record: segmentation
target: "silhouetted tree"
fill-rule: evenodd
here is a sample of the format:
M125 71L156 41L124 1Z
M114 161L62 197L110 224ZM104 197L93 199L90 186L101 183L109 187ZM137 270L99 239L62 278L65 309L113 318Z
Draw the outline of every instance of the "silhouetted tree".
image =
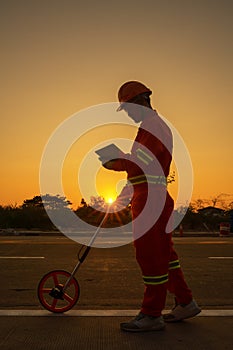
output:
M64 209L68 209L72 203L64 197L62 197L59 195L54 196L47 194L41 197L43 201L43 204L46 210L53 210Z
M84 198L82 198L81 201L81 206L83 207L87 207L87 204Z
M103 197L101 196L91 196L90 206L98 210L99 210L103 209L106 205L106 203Z
M33 208L38 207L36 208L40 207L43 207L43 204L41 196L35 196L31 199L27 199L23 201L23 202L22 208L26 208L35 207Z
M167 178L167 184L169 184L173 182L175 182L175 171L174 171L170 174L169 175Z

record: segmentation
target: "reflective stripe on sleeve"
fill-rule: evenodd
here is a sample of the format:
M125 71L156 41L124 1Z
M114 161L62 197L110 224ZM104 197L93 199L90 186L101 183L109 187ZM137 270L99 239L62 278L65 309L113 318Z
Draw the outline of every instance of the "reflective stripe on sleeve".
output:
M147 165L151 162L153 161L153 159L149 154L142 150L143 149L138 148L136 151L137 157L139 159Z

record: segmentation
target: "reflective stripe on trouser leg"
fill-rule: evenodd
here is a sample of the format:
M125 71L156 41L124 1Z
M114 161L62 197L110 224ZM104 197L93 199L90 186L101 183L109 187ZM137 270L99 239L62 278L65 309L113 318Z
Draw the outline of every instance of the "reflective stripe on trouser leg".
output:
M143 276L143 278L144 284L149 285L157 285L162 284L168 282L168 274L164 274L166 275L150 276Z
M177 255L173 248L172 250L173 260L172 259L169 263L169 276L168 291L175 296L178 303L179 304L189 304L192 299L192 292L190 288L188 286L185 280L180 264L178 259L173 259L178 256Z
M170 261L169 264L169 270L177 269L181 267L180 264L179 260L172 260L174 261Z
M142 304L141 308L141 312L148 315L152 316L157 317L161 316L162 310L164 309L166 301L167 288L168 282L168 274L164 275L152 276L143 276L144 284L145 284L144 295Z

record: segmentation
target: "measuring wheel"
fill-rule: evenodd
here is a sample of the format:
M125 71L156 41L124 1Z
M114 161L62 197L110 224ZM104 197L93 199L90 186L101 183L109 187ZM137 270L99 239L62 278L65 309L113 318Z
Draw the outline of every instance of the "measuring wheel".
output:
M78 283L74 276L72 276L69 272L62 270L55 270L50 272L43 276L38 286L38 296L39 300L43 307L52 312L57 313L62 313L67 311L71 309L75 305L78 300L80 292L79 284Z

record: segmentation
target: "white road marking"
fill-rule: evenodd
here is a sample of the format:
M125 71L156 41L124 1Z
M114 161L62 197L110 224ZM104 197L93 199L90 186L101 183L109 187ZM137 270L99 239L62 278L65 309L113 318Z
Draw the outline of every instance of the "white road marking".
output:
M29 256L31 257L25 256L0 256L0 259L45 259L45 257L41 256Z
M210 259L233 259L233 257L228 256L230 257L228 257L224 256L226 257L222 256L217 256L215 257L207 257Z
M74 316L85 317L123 317L134 316L138 314L138 310L71 310L65 313L58 314L56 313L52 313L48 311L44 310L10 310L6 309L6 310L2 309L0 312L0 316L15 316L44 317L50 316L55 317L70 317ZM211 310L206 309L201 311L202 312L195 317L233 317L233 309L209 309ZM165 310L164 313L171 311L169 310Z

